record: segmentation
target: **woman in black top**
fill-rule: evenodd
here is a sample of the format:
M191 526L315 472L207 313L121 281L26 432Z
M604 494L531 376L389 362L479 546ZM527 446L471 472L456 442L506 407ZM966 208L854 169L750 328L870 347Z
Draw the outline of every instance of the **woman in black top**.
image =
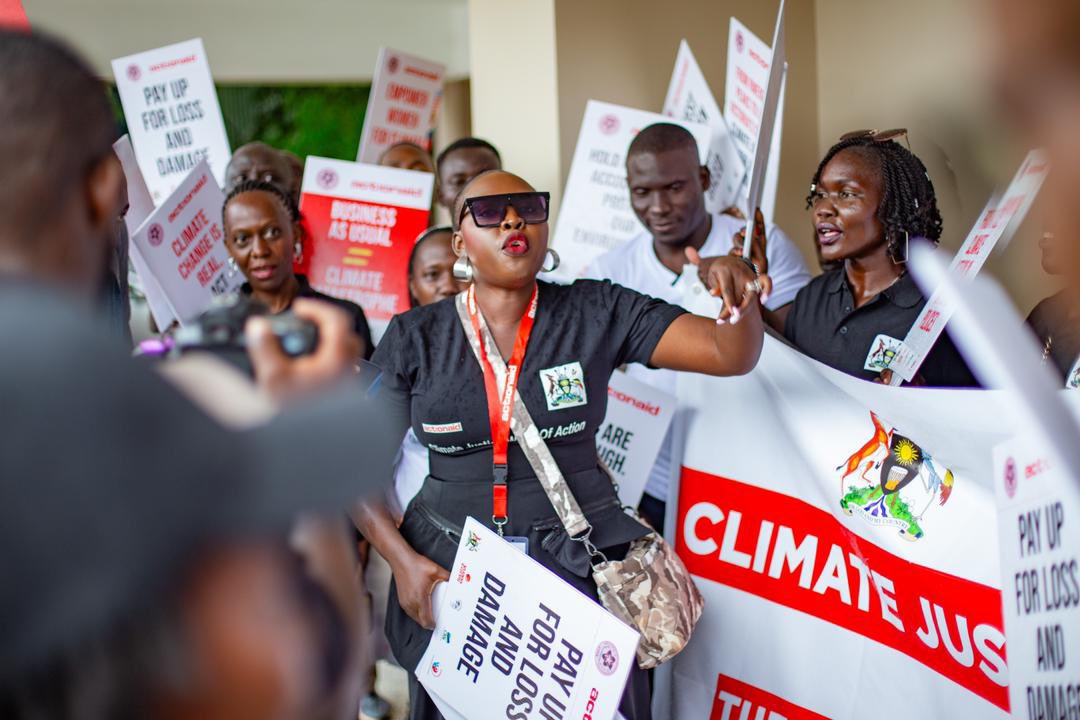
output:
M709 285L720 289L729 307L738 308L738 323L729 324L686 314L684 310L607 282L579 281L567 287L535 280L548 254L547 197L514 175L492 170L469 182L455 205L454 250L471 269L476 303L503 357L511 357L523 320L535 297L535 318L518 375L517 391L531 413L576 498L594 527L592 542L616 556L647 530L623 511L610 480L598 462L594 436L605 414L608 381L615 368L629 362L717 375L738 375L755 366L762 342L762 327L753 271L740 260L730 257L710 270ZM447 580L464 520L471 515L494 529L492 432L483 372L468 343L453 300L446 300L394 317L372 361L382 368L382 390L429 451L431 474L405 512L400 532L384 507L368 505L358 511L360 528L391 565L394 577L388 605L387 635L396 657L408 671L416 667L434 626L430 598L435 583ZM597 598L586 551L580 542L569 541L545 493L520 449L511 441L508 456L508 507L505 535L528 537L528 554L591 597ZM634 668L620 711L631 720L649 718L649 696L644 674ZM440 716L410 673L412 719Z
M374 349L369 327L362 309L350 301L325 295L313 289L305 276L294 273L293 264L300 259L302 250L299 211L289 195L275 185L262 181L242 180L229 193L223 206L223 219L226 247L230 256L230 263L243 273L247 281L241 288L242 293L250 295L276 314L289 309L297 297L313 298L334 304L348 312L353 319L353 326L363 345L362 358L369 359Z
M813 280L799 292L779 330L804 353L843 372L869 380L881 378L896 349L927 302L906 270L908 242L922 238L937 243L942 233L942 221L933 187L923 163L909 150L893 140L907 131L863 132L846 135L828 151L816 171L807 200L823 261L843 263ZM939 386L971 386L976 382L947 334L942 334L919 370L920 384Z

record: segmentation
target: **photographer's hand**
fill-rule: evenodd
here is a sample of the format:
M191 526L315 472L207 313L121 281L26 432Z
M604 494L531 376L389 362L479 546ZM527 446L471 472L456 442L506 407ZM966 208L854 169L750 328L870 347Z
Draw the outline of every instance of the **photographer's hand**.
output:
M248 350L259 386L280 403L325 387L353 369L360 350L360 340L354 331L348 314L339 308L321 301L298 298L291 309L299 317L313 322L318 330L318 343L313 354L291 359L282 350L266 318L256 316L249 319L246 328Z

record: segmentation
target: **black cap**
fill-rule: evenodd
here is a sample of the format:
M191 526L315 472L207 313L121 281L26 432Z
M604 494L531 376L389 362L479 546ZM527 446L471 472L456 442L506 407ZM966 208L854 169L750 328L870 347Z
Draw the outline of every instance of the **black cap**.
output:
M230 431L213 421L149 368L132 362L96 321L48 291L0 279L0 570L0 683L47 662L55 653L102 632L127 613L142 609L172 587L195 554L216 540L285 530L299 512L339 512L392 477L392 460L402 439L358 384L349 385L247 432Z

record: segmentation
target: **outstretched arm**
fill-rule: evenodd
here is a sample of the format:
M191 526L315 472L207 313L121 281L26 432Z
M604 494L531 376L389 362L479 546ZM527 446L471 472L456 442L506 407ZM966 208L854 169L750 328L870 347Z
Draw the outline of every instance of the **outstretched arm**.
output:
M740 258L726 257L714 259L703 279L712 293L724 299L724 307L717 320L693 315L683 315L671 323L653 352L649 363L656 367L721 376L742 375L753 369L759 357L763 341L763 325L758 295L762 289L768 287L767 276L757 277L752 269Z

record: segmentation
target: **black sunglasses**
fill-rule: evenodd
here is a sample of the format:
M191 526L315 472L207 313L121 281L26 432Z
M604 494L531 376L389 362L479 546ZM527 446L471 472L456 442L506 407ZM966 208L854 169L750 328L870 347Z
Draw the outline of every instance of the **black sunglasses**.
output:
M505 218L508 207L513 207L518 216L527 224L537 224L547 222L548 216L550 193L533 191L516 193L474 197L466 199L458 219L458 226L464 220L466 212L470 212L477 227L485 228L498 226Z

